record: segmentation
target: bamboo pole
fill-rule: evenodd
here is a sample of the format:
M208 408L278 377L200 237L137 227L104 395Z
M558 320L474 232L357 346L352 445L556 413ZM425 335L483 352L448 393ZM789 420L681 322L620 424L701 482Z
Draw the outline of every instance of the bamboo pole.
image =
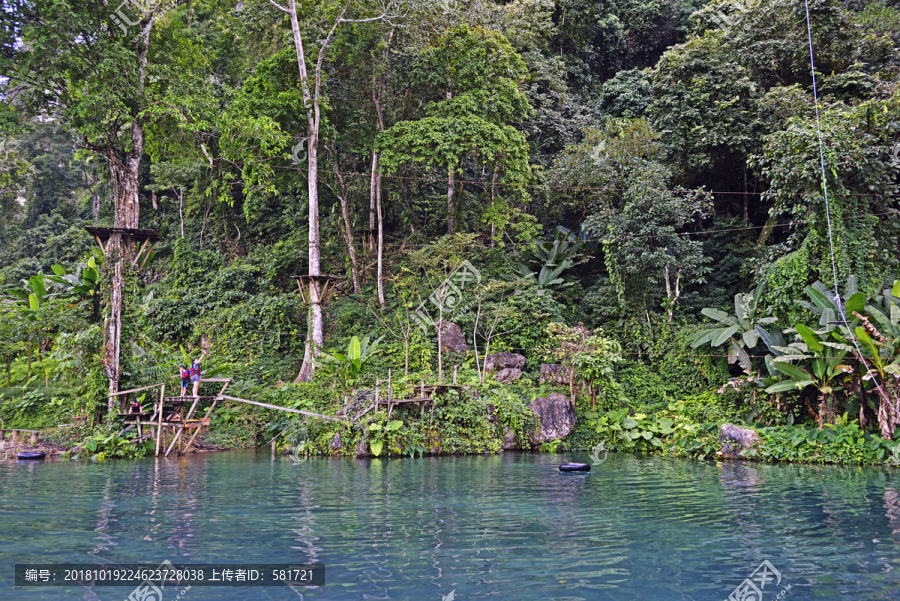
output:
M196 407L200 400L200 398L196 397L189 410L187 416L184 415L183 410L183 404L182 407L182 418L178 430L175 434L174 439L165 452L165 456L168 456L175 444L179 442L181 436L184 430L186 422L190 419ZM179 448L179 454L180 452L180 446Z
M214 399L212 404L202 419L200 424L193 434L185 447L184 452L186 454L194 443L194 441L202 429L202 425L211 414L221 396L230 384L231 380L230 378L220 378L216 379L209 379L204 381L208 381L225 382L219 393Z
M162 425L164 408L165 390L165 383L161 387L159 405L158 426L156 436L156 445L155 456L158 457L160 448L160 441L162 430Z
M305 411L282 407L273 405L225 395L221 395L221 398L234 401L248 403L270 409L285 411L309 416L327 420L342 422L346 420L331 416L323 415Z
M164 387L164 384L156 384L152 385L123 391L115 392L117 393L108 394L108 396L119 396L130 393L135 392L146 390L162 386Z

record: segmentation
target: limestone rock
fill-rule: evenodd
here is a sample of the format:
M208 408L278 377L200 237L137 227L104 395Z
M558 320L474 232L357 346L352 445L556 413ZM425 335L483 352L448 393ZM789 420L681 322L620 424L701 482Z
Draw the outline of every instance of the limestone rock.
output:
M503 368L496 376L496 381L503 383L510 383L518 379L522 376L522 370L515 368Z
M541 364L539 383L551 383L555 384L568 385L570 381L571 368L565 368L561 365L555 364Z
M516 369L521 370L525 364L525 357L519 354L508 352L500 352L489 354L485 360L485 371L489 373L499 370L512 369Z
M336 433L333 439L331 446L333 450L338 450L342 448L342 443L340 433L338 433L340 432Z
M368 443L364 440L360 440L358 443L357 449L355 457L365 457L369 456Z
M519 447L517 438L515 434L511 430L508 426L505 430L503 443L502 444L502 450L509 450L516 449Z
M575 408L569 398L559 393L551 393L548 397L537 398L527 406L540 420L539 428L532 432L530 437L532 444L538 444L564 438L574 430L577 417Z
M441 327L441 353L451 352L464 354L468 351L468 347L465 336L461 329L457 324L450 322L442 322Z
M759 442L759 436L752 430L728 424L723 424L720 428L720 433L721 453L723 457L738 457L741 451L750 449L753 444Z

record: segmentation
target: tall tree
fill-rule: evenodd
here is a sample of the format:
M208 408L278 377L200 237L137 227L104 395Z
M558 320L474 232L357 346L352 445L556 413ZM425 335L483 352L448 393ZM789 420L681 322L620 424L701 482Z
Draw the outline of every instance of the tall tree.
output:
M114 228L133 229L139 226L138 174L145 143L144 111L149 105L146 89L153 30L162 15L188 0L173 0L137 5L137 10L124 4L114 11L108 4L87 0L6 1L0 18L3 34L0 51L0 68L9 78L4 101L17 103L33 115L66 119L81 137L80 146L104 158L110 171L114 201ZM104 325L105 335L104 363L109 381L109 408L113 407L113 395L118 389L124 279L135 249L129 236L114 232L107 245L107 262L111 276L107 314Z
M393 173L404 163L423 162L428 166L445 166L448 174L447 201L447 230L451 235L455 231L456 199L459 192L455 185L455 175L461 173L464 158L477 156L483 165L503 174L508 183L522 183L529 177L528 146L524 135L511 125L529 113L531 107L519 87L528 74L522 60L502 34L482 28L463 25L449 30L435 46L426 48L419 56L415 69L415 77L426 100L430 99L424 118L400 122L379 135L379 146L382 157L382 168Z
M309 223L309 286L310 318L303 363L297 381L309 381L315 369L314 361L324 345L324 331L323 312L317 276L321 276L320 252L318 180L318 143L322 123L323 77L323 68L326 52L340 26L345 23L359 23L389 20L400 15L390 14L395 5L392 0L382 7L380 14L370 17L351 18L347 16L353 0L341 5L320 7L324 13L323 20L326 24L324 39L315 46L315 54L309 58L315 60L314 69L310 75L304 45L304 34L301 29L297 0L290 0L285 7L274 0L269 0L270 4L289 17L291 34L295 48L303 100L307 110L307 139Z

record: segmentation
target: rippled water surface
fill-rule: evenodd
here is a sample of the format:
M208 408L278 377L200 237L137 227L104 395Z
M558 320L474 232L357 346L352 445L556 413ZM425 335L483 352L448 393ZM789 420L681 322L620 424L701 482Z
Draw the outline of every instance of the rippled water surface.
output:
M15 588L12 575L14 563L152 563L305 562L325 564L327 585L318 589L194 587L180 597L186 601L212 599L439 600L453 591L456 601L479 599L568 601L589 600L724 600L767 559L782 577L765 583L762 599L900 599L900 474L883 469L715 463L615 454L589 474L560 474L555 467L563 460L589 461L588 456L519 454L391 460L311 459L301 464L256 452L234 452L177 458L97 463L5 463L0 466L0 599L126 599L133 587ZM174 599L179 592L166 589L164 600Z

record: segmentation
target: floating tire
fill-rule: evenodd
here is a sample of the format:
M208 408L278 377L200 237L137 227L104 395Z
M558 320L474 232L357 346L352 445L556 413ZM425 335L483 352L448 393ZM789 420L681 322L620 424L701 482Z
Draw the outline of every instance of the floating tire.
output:
M17 454L17 459L22 460L41 460L45 458L45 452L21 452Z
M589 464L579 463L566 463L559 466L559 471L564 472L588 472L591 470L591 466Z

